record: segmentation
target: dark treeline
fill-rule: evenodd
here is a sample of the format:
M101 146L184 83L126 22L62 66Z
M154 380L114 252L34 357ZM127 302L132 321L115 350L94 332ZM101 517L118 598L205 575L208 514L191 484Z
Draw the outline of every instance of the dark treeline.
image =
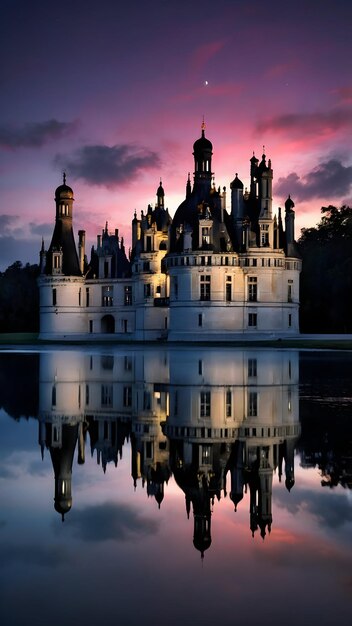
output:
M39 266L27 264L24 267L21 262L17 261L0 274L0 333L13 332L38 332L39 328L39 295L36 281L39 274Z
M300 332L325 333L352 333L352 209L346 205L339 209L333 206L322 208L322 217L320 222L315 228L303 229L301 237L298 242L298 248L303 264L300 293ZM39 332L39 313L38 292L36 280L40 271L37 265L22 265L18 260L0 275L0 332Z
M330 205L322 208L322 218L316 228L302 229L302 235L298 242L299 251L302 257L302 271L300 285L300 328L301 332L328 333L352 333L352 208L343 205L340 209Z

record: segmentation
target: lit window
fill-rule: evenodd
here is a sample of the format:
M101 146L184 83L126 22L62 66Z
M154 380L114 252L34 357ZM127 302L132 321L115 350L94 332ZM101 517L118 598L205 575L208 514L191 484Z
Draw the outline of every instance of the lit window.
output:
M111 286L103 286L102 289L102 306L113 306L113 287Z
M130 285L128 285L124 287L124 305L128 306L132 305L132 286Z

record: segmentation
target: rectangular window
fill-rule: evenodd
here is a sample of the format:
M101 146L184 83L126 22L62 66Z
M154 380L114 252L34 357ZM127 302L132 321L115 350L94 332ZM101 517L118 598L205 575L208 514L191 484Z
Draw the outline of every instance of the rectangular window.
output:
M52 389L52 405L53 407L56 406L56 386L53 386Z
M248 276L248 301L252 302L256 302L257 300L257 277L252 276Z
M151 252L152 250L152 238L151 236L147 236L146 239L146 250L147 252Z
M112 385L105 385L105 384L101 386L101 405L105 407L112 407L113 401L113 389Z
M123 406L126 407L131 407L132 405L132 387L130 386L125 386L123 389Z
M144 296L145 298L149 298L151 295L151 285L152 284L148 283L144 285Z
M257 377L257 359L253 358L249 358L251 359L248 359L248 377Z
M57 305L57 291L55 287L52 291L52 305L55 306Z
M257 313L249 313L248 318L248 326L251 327L257 327Z
M248 402L248 416L253 417L257 416L258 404L258 396L257 392L255 392L251 391L250 393L249 391Z
M124 359L124 370L127 371L132 371L132 357L130 356L125 356Z
M226 391L226 416L227 418L232 416L232 393L230 389L229 389L227 390Z
M201 375L203 374L203 362L204 361L200 360L198 362L198 374Z
M211 297L211 279L210 275L201 275L200 278L200 300L205 301L210 301Z
M102 287L102 306L106 307L109 306L113 306L113 287L107 285Z
M89 397L90 399L89 390L89 386L90 385L86 384L85 389L85 403L87 407L89 404Z
M86 307L89 307L90 305L90 292L89 288L86 288Z
M132 286L130 285L128 285L124 287L124 304L125 306L129 306L132 305Z
M292 293L293 289L292 280L289 280L288 283L288 294L287 299L288 297L288 302L292 302Z
M288 326L291 327L292 325L292 314L289 314L288 317Z
M198 326L201 327L203 326L203 315L204 314L200 313L198 315Z
M202 465L211 465L212 461L211 456L211 446L209 445L202 445L201 448L201 453Z
M226 279L226 302L231 302L232 298L232 278L231 276L227 276Z
M79 306L81 306L81 288L79 289L78 298Z
M210 417L210 407L211 395L210 391L203 391L201 392L200 393L200 417Z
M210 228L208 227L202 227L202 244L209 244L210 242Z
M89 333L93 333L93 320L89 320Z
M150 262L148 261L144 261L143 264L143 271L148 272L146 271L150 271Z
M269 245L269 225L267 224L262 224L261 227L261 246L266 247L270 246Z

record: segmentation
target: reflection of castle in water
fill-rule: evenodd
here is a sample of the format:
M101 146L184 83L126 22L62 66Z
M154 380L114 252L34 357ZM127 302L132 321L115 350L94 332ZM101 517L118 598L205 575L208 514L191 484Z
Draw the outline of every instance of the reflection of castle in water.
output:
M246 491L250 493L250 527L253 534L258 530L263 538L270 529L272 521L271 501L273 473L277 471L281 480L283 461L286 487L290 490L294 483L294 448L300 431L298 411L298 353L294 351L191 349L153 349L117 351L108 355L61 351L41 354L40 363L39 437L41 446L49 448L55 475L55 508L63 517L72 507L71 477L74 454L77 447L79 463L84 463L87 432L90 440L91 452L105 471L108 462L117 465L125 441L131 436L133 482L146 484L147 495L155 497L159 507L164 497L164 487L172 473L185 495L187 513L194 512L194 546L203 553L211 544L211 514L215 501L227 495L227 478L230 482L229 494L236 510Z

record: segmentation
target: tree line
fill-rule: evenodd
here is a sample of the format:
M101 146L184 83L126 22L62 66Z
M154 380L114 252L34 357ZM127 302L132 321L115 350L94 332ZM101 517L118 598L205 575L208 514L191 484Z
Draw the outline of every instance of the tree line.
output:
M352 209L346 205L339 208L331 206L321 208L322 214L320 222L316 227L304 229L297 243L299 253L302 258L302 270L300 284L300 331L308 333L352 333ZM13 332L39 332L39 298L37 284L39 269L38 265L23 264L17 261L0 274L0 333Z

